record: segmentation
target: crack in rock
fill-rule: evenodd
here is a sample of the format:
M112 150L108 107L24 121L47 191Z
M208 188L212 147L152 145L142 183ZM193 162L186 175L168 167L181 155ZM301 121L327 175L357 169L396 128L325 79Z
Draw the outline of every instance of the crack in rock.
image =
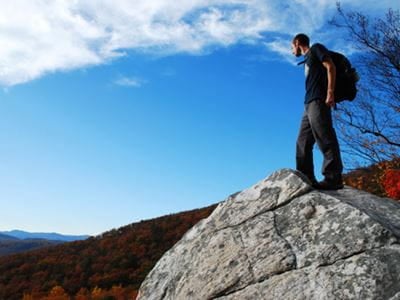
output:
M275 212L273 212L273 225L279 237L284 240L289 247L294 259L294 269L297 269L297 259L296 254L293 247L289 242L282 234L279 229L277 225L276 216Z
M340 258L333 262L328 264L308 266L301 267L297 269L293 269L289 270L279 273L274 274L271 276L262 280L252 283L245 287L225 294L213 299L216 300L221 299L236 299L236 298L232 298L227 296L235 296L235 294L239 294L247 289L252 289L250 288L258 286L261 284L273 279L275 276L281 277L289 273L298 272L306 269L309 273L313 270L323 269L324 268L328 268L337 264L366 254L370 252L382 249L386 249L391 246L400 246L398 243L393 243L393 244L381 246L376 248L366 249L345 257ZM324 287L317 282L316 283L320 288ZM238 299L242 298L237 298Z
M140 300L181 299L222 299L227 300L250 299L389 299L400 292L400 248L399 243L400 229L400 210L392 209L400 206L386 199L373 197L347 188L339 192L326 194L315 190L297 173L289 170L281 170L246 190L232 195L218 206L210 216L196 225L169 251L162 257L140 288ZM355 204L350 205L354 198Z
M380 249L385 248L396 245L400 245L397 243L393 243L386 245L382 245L378 247L371 248L365 249L355 252L343 257L337 259L332 262L321 264L318 265L314 268L321 268L334 265L335 264L338 262L347 260L348 259L359 256L359 255L364 254L368 252ZM302 267L304 268L299 268L302 269L307 267Z
M279 209L288 205L293 201L298 198L303 196L313 191L314 190L308 190L303 192L305 193L301 193L291 198L286 201L279 204L277 204L277 199L275 205L267 209L261 211L245 219L238 223L230 224L225 226L219 227L209 232L211 233L215 233L219 231L224 230L228 228L235 228L240 226L250 221L259 217L264 214L268 213L269 212L274 212ZM229 201L234 201L234 199L233 199Z

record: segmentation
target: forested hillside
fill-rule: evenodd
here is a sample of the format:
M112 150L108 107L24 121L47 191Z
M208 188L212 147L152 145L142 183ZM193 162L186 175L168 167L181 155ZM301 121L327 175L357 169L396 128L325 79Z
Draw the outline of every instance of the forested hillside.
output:
M79 241L17 255L8 256L0 258L0 299L47 299L70 299L67 297L79 295L76 299L115 299L131 298L136 292L144 278L161 256L179 240L185 232L201 219L206 217L213 211L215 205L204 208L161 217L136 223L107 232L99 236L90 238L84 241Z
M12 238L12 237L8 239L0 237L0 256L8 255L13 254L24 252L31 250L52 246L57 245L63 243L62 241L53 241L42 239L31 239L21 240L16 238Z

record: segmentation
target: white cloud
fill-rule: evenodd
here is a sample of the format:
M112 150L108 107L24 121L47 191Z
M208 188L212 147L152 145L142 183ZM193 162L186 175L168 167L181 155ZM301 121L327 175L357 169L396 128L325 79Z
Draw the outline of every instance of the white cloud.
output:
M140 87L148 81L145 80L140 78L134 77L121 77L114 81L114 84L121 86L128 87L136 87L134 88Z
M270 0L91 0L14 0L1 2L0 8L0 86L10 86L29 81L51 72L74 69L92 65L98 65L125 54L126 50L131 49L159 55L167 55L181 52L194 53L202 53L215 46L225 47L241 41L253 42L262 40L266 32L270 40L265 43L272 50L284 53L282 39L277 40L274 34L290 36L300 30L312 34L318 31L335 10L335 2L330 0L294 0L290 1ZM386 6L396 6L388 0L382 2L369 0L346 0L341 3L356 8L382 9Z
M264 42L264 44L267 49L280 55L282 59L283 59L289 62L289 63L296 64L296 59L291 53L291 49L289 41L281 39L282 38L277 38L270 41Z

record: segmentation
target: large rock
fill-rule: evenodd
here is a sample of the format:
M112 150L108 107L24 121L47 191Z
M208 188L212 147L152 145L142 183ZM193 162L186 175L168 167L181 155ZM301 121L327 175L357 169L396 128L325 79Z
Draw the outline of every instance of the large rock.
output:
M164 255L149 274L141 286L138 299L230 299L379 299L400 299L400 204L389 199L377 197L348 187L340 191L322 192L314 190L300 174L284 168L248 189L233 195L219 205L211 215L197 224L171 249Z

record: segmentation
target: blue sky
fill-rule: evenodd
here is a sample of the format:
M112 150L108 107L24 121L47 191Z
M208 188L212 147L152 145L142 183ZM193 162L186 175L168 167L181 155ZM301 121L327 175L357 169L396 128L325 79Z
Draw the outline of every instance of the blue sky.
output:
M0 230L21 229L31 231L54 231L73 234L95 234L140 220L204 206L223 200L230 194L245 188L280 168L295 168L294 147L303 106L304 75L302 68L294 65L295 60L290 56L290 39L296 32L306 32L329 47L351 53L351 46L336 29L326 26L326 21L335 13L335 5L329 1L289 1L282 5L280 1L253 0L185 1L60 1L21 1L0 5L0 82L2 89L0 96L0 155L3 159L0 168ZM395 1L342 1L343 9L359 9L367 13L379 13L390 7L399 8ZM316 172L320 167L320 154L316 151Z

